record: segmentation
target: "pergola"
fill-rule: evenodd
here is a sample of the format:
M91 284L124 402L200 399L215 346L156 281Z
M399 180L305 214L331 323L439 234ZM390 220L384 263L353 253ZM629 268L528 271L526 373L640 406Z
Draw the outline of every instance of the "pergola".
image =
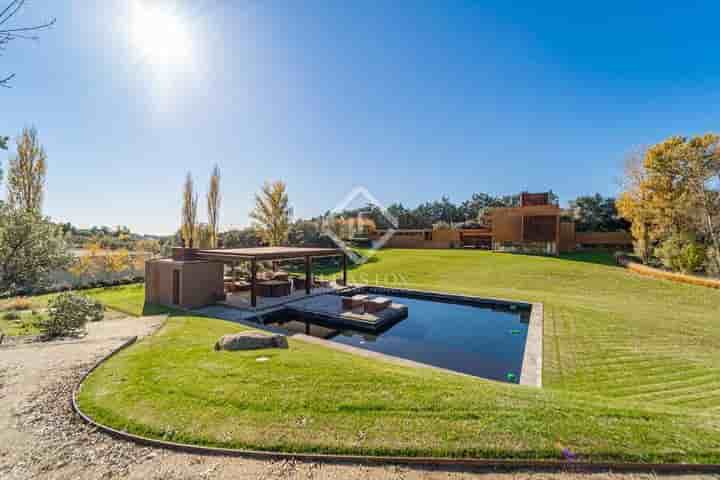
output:
M257 306L257 261L270 261L300 259L305 259L305 284L306 294L311 294L311 270L313 258L341 256L342 260L342 284L347 285L347 257L344 251L338 248L285 247L253 247L255 248L205 249L199 249L194 252L194 257L205 260L223 262L250 261L251 304L253 307Z

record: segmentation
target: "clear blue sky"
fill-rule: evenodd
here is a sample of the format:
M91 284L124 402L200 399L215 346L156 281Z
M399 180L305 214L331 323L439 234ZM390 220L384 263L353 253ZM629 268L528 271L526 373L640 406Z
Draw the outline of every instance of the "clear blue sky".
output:
M409 206L445 195L460 202L477 190L500 194L553 189L564 201L586 193L615 194L625 155L632 150L674 134L693 134L720 130L720 3L713 1L536 2L270 1L198 0L186 3L118 0L88 1L30 0L18 20L29 23L57 16L57 25L37 42L15 43L0 59L0 73L15 72L14 88L0 90L0 132L15 136L25 124L35 124L49 155L47 214L82 226L123 224L145 233L170 233L178 226L180 189L186 172L191 169L203 192L213 162L223 170L223 224L247 225L253 195L265 180L286 180L296 216L311 216L332 208L354 186L365 186L385 204L399 201Z

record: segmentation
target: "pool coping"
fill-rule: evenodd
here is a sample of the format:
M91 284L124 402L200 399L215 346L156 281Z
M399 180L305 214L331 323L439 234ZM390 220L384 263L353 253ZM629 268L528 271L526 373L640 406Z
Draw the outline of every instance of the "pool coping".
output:
M544 304L537 302L533 302L531 307L530 318L526 339L522 365L519 384L541 388L542 384L543 344L544 320Z
M542 388L543 336L544 308L542 303L453 294L448 292L428 291L369 285L351 285L345 291L368 289L375 289L387 294L395 294L432 300L461 302L465 304L481 306L494 305L515 305L530 309L530 318L518 385ZM255 324L253 320L271 312L258 312L259 314L231 321L253 328L281 334L310 343L314 343L332 349L408 367L429 369L435 371L502 383L509 383L456 371L383 353L373 351L299 333L290 333L286 330L259 322ZM292 307L285 305L274 310L276 312Z

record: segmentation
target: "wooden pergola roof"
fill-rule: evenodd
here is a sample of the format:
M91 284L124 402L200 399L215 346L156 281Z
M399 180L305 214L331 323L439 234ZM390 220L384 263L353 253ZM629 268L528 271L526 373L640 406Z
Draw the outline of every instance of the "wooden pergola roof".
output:
M208 249L200 249L195 252L196 256L203 259L224 261L241 260L257 260L264 261L315 257L344 256L344 250L337 248L288 247L254 247L252 248L230 248Z

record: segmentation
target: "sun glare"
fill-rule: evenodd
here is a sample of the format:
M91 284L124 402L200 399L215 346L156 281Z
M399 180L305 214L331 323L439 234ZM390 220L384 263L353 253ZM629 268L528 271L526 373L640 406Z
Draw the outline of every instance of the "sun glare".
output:
M173 6L171 2L162 2L143 0L136 0L131 4L130 19L130 41L134 51L140 60L154 66L182 66L187 64L192 56L192 48L191 35L186 21Z

